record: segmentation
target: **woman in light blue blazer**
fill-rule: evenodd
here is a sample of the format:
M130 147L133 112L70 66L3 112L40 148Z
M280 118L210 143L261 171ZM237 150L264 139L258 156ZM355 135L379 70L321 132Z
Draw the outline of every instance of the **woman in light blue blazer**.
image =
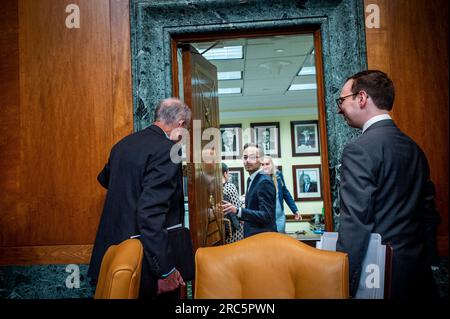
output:
M285 201L295 216L295 220L301 220L301 216L298 211L297 207L290 193L285 184L284 178L281 171L277 170L274 165L273 160L271 156L264 156L262 163L263 172L271 177L274 183L277 192L276 211L276 221L277 231L281 233L285 233L286 218L283 206L283 202Z

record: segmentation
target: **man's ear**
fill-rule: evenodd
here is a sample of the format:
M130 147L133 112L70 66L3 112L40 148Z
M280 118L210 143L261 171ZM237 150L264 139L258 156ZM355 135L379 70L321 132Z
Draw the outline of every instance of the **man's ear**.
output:
M357 96L358 102L358 106L359 104L360 109L364 109L367 105L367 101L369 96L368 96L367 92L364 91L360 91Z

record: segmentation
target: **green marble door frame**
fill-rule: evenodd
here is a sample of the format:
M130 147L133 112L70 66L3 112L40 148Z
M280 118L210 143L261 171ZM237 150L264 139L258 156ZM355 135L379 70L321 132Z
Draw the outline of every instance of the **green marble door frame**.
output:
M132 53L134 128L137 131L149 125L153 120L154 108L158 101L172 95L172 79L171 38L176 35L210 33L221 33L241 31L247 33L252 32L271 31L284 28L307 28L316 27L320 28L322 43L322 53L327 131L328 151L334 226L337 227L339 208L338 188L339 182L339 165L343 148L347 143L358 135L359 131L348 127L342 117L336 114L334 99L338 94L345 78L367 67L364 25L364 4L362 0L320 0L298 1L218 0L131 0L130 5Z

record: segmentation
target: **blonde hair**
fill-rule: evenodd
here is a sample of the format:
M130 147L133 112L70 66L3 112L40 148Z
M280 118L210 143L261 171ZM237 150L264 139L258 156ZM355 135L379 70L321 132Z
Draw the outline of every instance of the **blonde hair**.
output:
M273 159L271 156L267 155L265 156L264 156L262 160L269 160L271 164L271 169L269 173L271 174L272 178L274 185L277 193L278 191L278 187L277 178L276 174L277 170L274 164Z

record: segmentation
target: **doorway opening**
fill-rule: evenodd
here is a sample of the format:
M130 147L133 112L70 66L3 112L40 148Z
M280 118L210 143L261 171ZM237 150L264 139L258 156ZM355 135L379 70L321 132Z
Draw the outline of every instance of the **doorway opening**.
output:
M247 176L242 161L242 146L248 142L255 142L264 146L265 154L271 156L276 167L283 174L285 183L295 203L295 208L284 202L284 210L286 214L286 233L300 240L313 243L320 238L321 231L332 231L331 203L324 98L320 29L284 30L247 33L177 35L172 38L172 76L174 96L178 96L192 108L193 118L203 120L206 127L215 127L221 130L221 159L230 169L231 182L236 186L241 196L245 193ZM208 172L210 176L215 176L214 187L205 187L204 181L197 180L202 166L197 164L184 162L188 195L186 205L189 225L192 233L199 236L194 240L194 248L217 244L221 242L207 239L214 231L208 226L215 216L219 223L222 217L212 204L221 201L221 170L218 164ZM293 209L298 210L302 217L301 221L294 220ZM223 229L219 224L214 232L223 239ZM194 59L203 61L199 65L192 63Z

